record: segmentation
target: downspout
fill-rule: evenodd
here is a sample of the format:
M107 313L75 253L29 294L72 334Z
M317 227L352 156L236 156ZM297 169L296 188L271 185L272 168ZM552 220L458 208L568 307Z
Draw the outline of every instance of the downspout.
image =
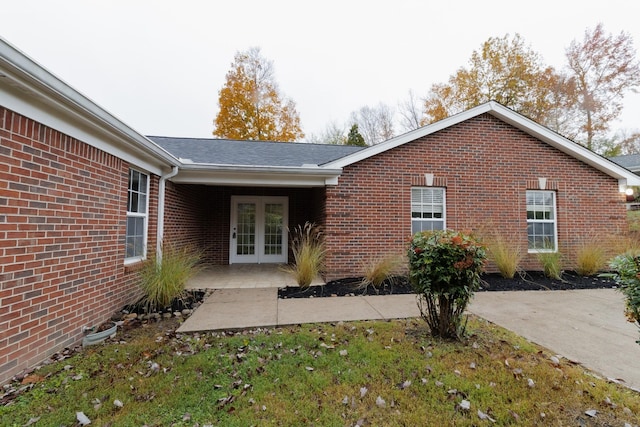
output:
M164 222L165 200L165 196L166 180L178 175L179 170L178 166L173 166L171 172L165 175L161 176L159 180L158 199L157 237L156 242L156 262L159 263L162 261L162 246L164 231Z

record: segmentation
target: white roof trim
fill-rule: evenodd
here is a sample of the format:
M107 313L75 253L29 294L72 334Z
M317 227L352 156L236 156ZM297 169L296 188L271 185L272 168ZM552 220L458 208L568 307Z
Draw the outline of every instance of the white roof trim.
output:
M175 183L234 186L279 187L323 187L327 185L336 185L342 170L336 169L287 167L270 167L200 164L184 165L179 174L170 180Z
M432 124L415 130L328 163L322 166L329 168L342 168L363 160L417 139L434 133L465 121L482 114L488 113L537 138L565 153L619 180L625 180L625 185L636 186L640 185L640 176L636 175L630 171L545 127L494 101L491 101Z
M38 64L26 55L0 37L0 92L2 96L2 105L14 111L134 164L144 167L158 174L163 166L175 166L180 163L169 153L118 119Z

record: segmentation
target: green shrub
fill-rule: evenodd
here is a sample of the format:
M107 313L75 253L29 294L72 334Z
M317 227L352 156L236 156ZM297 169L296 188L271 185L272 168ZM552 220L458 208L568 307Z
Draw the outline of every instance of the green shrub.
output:
M493 232L487 240L487 250L489 259L495 263L501 275L505 278L513 278L518 270L523 256L521 247L517 241L509 241L501 235Z
M541 252L537 253L537 257L543 268L544 274L548 277L552 279L560 280L562 275L562 254L558 251L553 252Z
M402 273L402 270L405 264L405 260L401 256L392 254L382 256L374 257L363 263L362 268L363 274L363 278L361 282L361 288L373 287L377 291L382 287L385 281L393 282L394 278Z
M176 248L166 243L163 247L162 260L157 262L156 257L152 256L144 262L142 267L138 272L139 284L144 294L141 302L145 306L147 311L155 311L170 305L174 299L183 297L186 281L197 273L202 256L202 252L191 248Z
M624 295L626 299L626 307L625 314L629 322L634 322L640 326L640 257L632 254L617 255L610 263L609 266L616 273L604 274L600 276L613 278L619 285L619 289ZM636 343L640 344L639 339Z
M589 237L582 241L577 250L576 257L576 272L582 276L588 276L596 274L606 266L607 258L607 252L602 239L598 239L595 237Z
M441 230L416 233L412 238L408 252L410 281L418 296L418 304L422 317L427 323L433 336L444 338L460 338L464 333L463 314L470 299L480 284L480 276L486 257L485 247L471 235L451 230Z
M324 267L325 248L324 237L320 227L314 223L305 222L304 226L298 225L291 234L291 244L294 257L294 264L284 267L284 271L292 274L300 287L305 288L309 287L312 282L320 273Z

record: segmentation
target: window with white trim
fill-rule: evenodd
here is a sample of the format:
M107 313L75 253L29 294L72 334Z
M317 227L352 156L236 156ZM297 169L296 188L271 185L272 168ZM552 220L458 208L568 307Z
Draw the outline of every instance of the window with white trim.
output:
M528 248L530 252L555 252L557 248L556 204L556 196L554 191L531 190L526 192L527 225L528 235Z
M431 230L443 230L445 227L445 189L432 187L411 187L411 212L412 234L422 231Z
M149 182L148 175L130 168L128 188L126 235L126 247L125 262L131 262L140 260L145 258L146 254L147 223L148 217L148 192Z

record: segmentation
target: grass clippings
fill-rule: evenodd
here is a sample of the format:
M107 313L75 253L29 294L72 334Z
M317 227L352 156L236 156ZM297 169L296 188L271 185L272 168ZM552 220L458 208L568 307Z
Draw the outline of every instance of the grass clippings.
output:
M223 333L175 334L175 320L149 324L119 334L118 340L86 349L71 358L45 366L7 388L0 411L0 423L7 426L40 425L47 426L74 425L80 411L95 425L133 426L150 425L194 426L301 425L343 426L366 425L454 425L459 426L494 425L637 425L640 421L640 395L632 390L601 380L585 370L490 323L473 317L468 326L469 335L462 343L431 339L424 322L418 319L377 322L372 321L308 325Z

